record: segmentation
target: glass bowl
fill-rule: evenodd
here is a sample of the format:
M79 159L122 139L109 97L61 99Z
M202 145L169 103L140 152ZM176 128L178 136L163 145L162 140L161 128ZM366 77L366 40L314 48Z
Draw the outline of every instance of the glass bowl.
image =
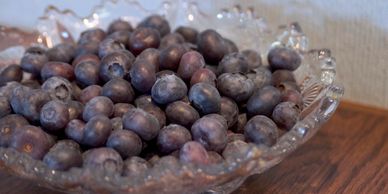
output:
M251 175L261 173L277 164L301 145L312 137L317 131L332 115L336 109L344 91L342 86L335 82L336 68L335 60L328 49L308 49L308 40L297 23L283 25L275 24L276 28L272 28L250 8L246 9L236 6L224 8L212 7L211 12L199 8L200 1L164 1L155 9L151 10L144 7L137 1L125 0L107 0L95 6L89 16L83 18L78 16L70 10L60 10L52 6L48 7L42 17L37 19L36 28L20 30L11 26L0 26L0 68L13 63L18 63L26 47L33 45L37 45L49 47L61 42L73 42L77 39L81 32L88 28L99 27L106 29L108 24L115 19L120 18L128 21L135 26L144 17L154 13L162 15L168 19L172 29L180 25L189 25L201 30L209 28L215 29L225 37L235 41L240 50L247 49L253 49L260 52L264 58L271 47L278 45L283 45L296 49L303 58L302 64L295 72L297 81L301 88L304 102L304 107L300 119L292 129L281 136L275 145L271 147L265 147L249 144L249 149L220 164L207 166L188 164L175 163L163 158L156 163L151 169L136 177L123 177L118 174L112 174L103 169L74 168L65 172L48 169L44 164L14 150L6 148L0 148L0 165L1 169L17 176L34 181L43 186L71 193L156 193L221 193L230 193L242 184L246 178Z

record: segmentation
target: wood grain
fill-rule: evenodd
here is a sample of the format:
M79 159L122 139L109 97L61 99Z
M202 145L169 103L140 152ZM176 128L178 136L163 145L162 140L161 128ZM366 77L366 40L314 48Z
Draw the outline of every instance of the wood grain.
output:
M256 175L249 178L234 194L269 193L267 194L286 193L355 193L359 194L364 193L376 194L381 193L388 193L388 111L386 110L372 108L350 103L342 103L332 119L309 141L295 152L288 157L278 165L260 175ZM34 194L48 193L57 194L61 193L37 186L30 182L2 173L0 173L0 193L15 194L21 194L25 193Z

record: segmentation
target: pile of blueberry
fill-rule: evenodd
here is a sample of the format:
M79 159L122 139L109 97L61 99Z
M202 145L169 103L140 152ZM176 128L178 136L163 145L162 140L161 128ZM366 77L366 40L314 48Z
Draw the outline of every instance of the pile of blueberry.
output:
M112 22L106 31L98 28L84 31L76 44L68 43L59 44L49 49L38 47L31 47L26 50L19 64L8 66L0 71L0 146L17 150L37 160L41 160L50 168L64 171L74 167L93 167L110 166L110 170L121 173L125 176L134 176L161 162L177 163L214 164L230 160L248 148L247 142L265 146L272 146L277 140L282 131L290 130L297 121L303 106L302 97L292 72L301 65L301 58L297 52L288 47L275 47L270 49L267 58L269 65L263 65L261 55L253 50L240 51L233 42L211 29L200 32L190 27L179 27L172 33L169 24L162 16L153 15L146 18L134 29L129 22L118 20Z

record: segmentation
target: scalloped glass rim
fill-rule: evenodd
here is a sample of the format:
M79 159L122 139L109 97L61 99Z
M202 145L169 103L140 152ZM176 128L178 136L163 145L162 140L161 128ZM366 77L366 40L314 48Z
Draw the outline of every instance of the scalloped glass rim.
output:
M105 0L94 8L89 16L82 18L70 10L62 11L52 6L48 7L43 16L39 18L36 28L33 32L33 40L22 45L35 44L50 47L58 43L66 41L74 41L84 29L95 27L107 28L108 23L119 16L135 25L144 17L153 13L161 14L171 22L172 29L179 25L186 24L202 30L206 28L216 29L224 36L236 42L240 49L253 49L259 51L264 57L271 46L284 45L296 49L303 58L303 64L295 73L302 90L305 106L300 120L293 129L283 135L275 145L269 148L250 144L247 153L241 153L240 158L217 165L208 166L184 165L173 166L166 164L153 168L138 177L122 177L115 174L108 174L102 169L84 169L74 168L67 172L62 172L48 169L41 161L36 161L25 155L8 148L0 148L0 167L21 177L34 180L45 186L69 192L86 192L145 193L151 193L157 190L163 193L196 193L206 191L213 193L227 193L233 191L250 175L260 173L275 165L315 134L322 124L326 122L334 112L344 91L342 86L334 84L335 76L335 60L328 49L318 49L308 50L308 40L297 23L282 26L273 32L268 26L263 18L256 16L253 9L244 10L238 6L227 9L220 9L210 13L206 13L199 9L196 1L181 1L177 2L165 1L155 10L149 10L141 6L140 2L128 0ZM0 54L0 64L5 65L16 62L21 58L25 47L17 46L3 50ZM0 28L1 38L6 38L10 33L5 33L5 28ZM170 183L174 183L174 187L171 187Z

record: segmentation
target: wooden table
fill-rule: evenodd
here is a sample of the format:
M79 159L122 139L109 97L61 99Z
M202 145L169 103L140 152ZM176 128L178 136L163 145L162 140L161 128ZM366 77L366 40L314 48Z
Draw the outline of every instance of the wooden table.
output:
M349 103L342 103L332 119L308 142L278 165L260 175L253 176L247 180L243 186L234 193L242 193L247 194L256 193L269 193L269 194L280 193L357 193L356 194L367 193L375 194L380 193L388 194L388 111L371 108ZM35 194L48 193L59 194L59 192L52 191L35 185L27 181L19 179L0 172L0 194L24 194L24 193Z

